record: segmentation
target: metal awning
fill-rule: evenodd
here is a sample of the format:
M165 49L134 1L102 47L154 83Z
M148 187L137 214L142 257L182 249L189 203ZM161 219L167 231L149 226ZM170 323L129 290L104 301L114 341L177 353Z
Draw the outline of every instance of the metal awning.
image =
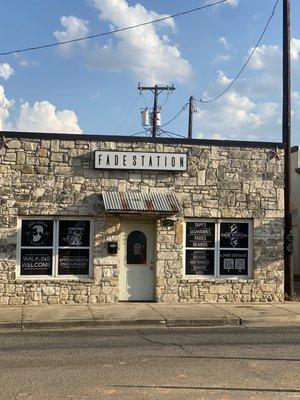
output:
M172 214L182 211L179 204L174 194L170 193L169 194L155 193L127 192L103 191L102 194L105 211L112 212L144 212L165 213Z

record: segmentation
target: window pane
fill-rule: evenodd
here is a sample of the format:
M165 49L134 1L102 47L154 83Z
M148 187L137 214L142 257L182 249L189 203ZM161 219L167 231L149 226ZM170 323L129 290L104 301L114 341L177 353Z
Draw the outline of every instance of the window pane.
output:
M220 248L248 248L249 230L249 223L244 223L226 222L220 224Z
M89 249L59 249L58 260L58 275L89 275Z
M59 220L59 246L64 247L89 247L90 243L90 221L78 220Z
M21 246L40 247L49 247L53 246L53 220L41 220L37 219L35 220L22 220L21 237Z
M248 251L238 250L220 250L220 275L248 275Z
M52 275L52 249L21 249L21 275Z
M147 260L147 241L146 237L144 233L140 231L133 231L128 235L127 242L127 264L146 264Z
M194 222L186 222L186 247L190 247L199 248L199 247L206 248L214 248L215 244L215 222L206 222L196 221Z
M186 261L185 259L186 267L186 275L214 275L214 250L186 250Z

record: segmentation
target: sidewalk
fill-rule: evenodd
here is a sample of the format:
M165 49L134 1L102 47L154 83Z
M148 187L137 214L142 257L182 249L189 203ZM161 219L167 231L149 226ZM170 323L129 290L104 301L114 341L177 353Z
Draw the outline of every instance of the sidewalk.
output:
M300 302L287 302L283 303L253 303L249 304L233 303L220 304L218 303L190 304L135 303L101 304L73 305L38 306L0 307L0 331L15 330L21 331L39 329L61 329L130 326L165 326L169 327L196 326L235 326L239 325L252 326L258 326L275 325L279 326L294 325L300 325Z

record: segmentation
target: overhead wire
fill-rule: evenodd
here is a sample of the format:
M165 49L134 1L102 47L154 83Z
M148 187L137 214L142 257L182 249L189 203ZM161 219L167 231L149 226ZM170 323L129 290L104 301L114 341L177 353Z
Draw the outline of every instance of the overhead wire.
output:
M42 45L28 47L26 48L13 50L2 52L0 52L0 56L26 52L31 51L47 48L55 47L63 45L81 41L99 37L107 36L113 34L141 27L160 22L170 19L185 15L206 9L212 7L216 6L220 4L228 2L230 0L218 0L218 1L201 6L195 8L169 15L149 21L130 26L125 27L112 30L96 34L81 37L67 40L59 42L50 43Z
M127 111L125 116L119 125L117 131L120 131L128 120L131 116L134 108L137 102L139 94L137 94L134 101L131 105L128 111Z
M146 130L142 131L129 135L132 136L137 136L143 133L150 133Z
M172 122L184 111L185 111L185 110L189 103L187 103L175 114L176 115L169 120L169 121L162 125L160 126L163 127L164 127L168 125Z
M169 135L171 134L171 135L181 138L185 138L185 136L175 133L171 131L160 129L159 129L160 131L166 134L170 137Z
M258 40L250 53L250 54L242 67L238 73L228 86L221 92L216 96L210 99L195 99L195 101L202 103L210 103L215 101L219 99L220 98L232 88L248 65L252 57L256 51L262 40L275 14L276 9L279 2L279 0L276 0L275 4L274 5L270 16L267 21L261 34Z

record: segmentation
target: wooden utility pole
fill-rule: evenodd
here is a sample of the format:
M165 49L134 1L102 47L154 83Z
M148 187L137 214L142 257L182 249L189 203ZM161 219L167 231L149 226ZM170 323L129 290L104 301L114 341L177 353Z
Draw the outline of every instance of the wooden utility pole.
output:
M189 100L189 116L188 133L188 139L192 139L193 133L193 122L194 104L194 99L192 95Z
M152 137L156 137L157 135L157 122L158 102L158 97L160 93L167 90L168 92L170 91L174 91L175 89L174 85L170 86L160 86L156 85L153 87L145 87L138 85L138 90L142 91L146 90L151 91L154 95L153 115L152 124Z
M284 231L284 256L285 278L285 292L290 298L293 294L294 290L293 275L292 252L292 228L291 205L291 76L290 53L290 0L283 0L283 99L282 122L282 141L284 145L284 156L285 196L284 205L285 209L284 220L285 227Z

